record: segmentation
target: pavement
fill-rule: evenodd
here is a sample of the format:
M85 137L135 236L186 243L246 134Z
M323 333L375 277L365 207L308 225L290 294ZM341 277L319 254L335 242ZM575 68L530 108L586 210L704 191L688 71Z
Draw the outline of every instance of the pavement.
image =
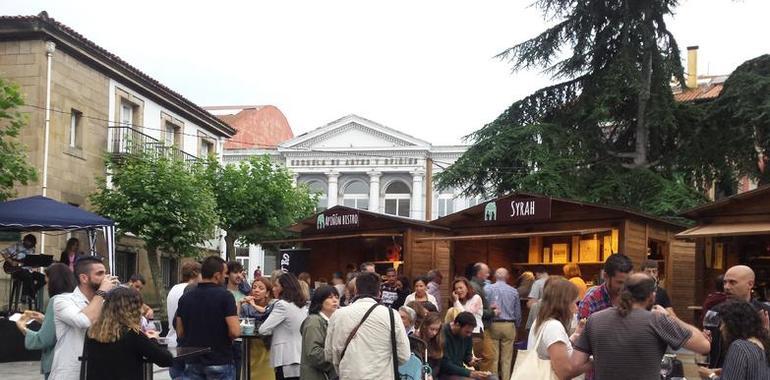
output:
M31 361L29 362L22 362L0 363L0 372L3 380L40 380L44 378L40 372L40 361ZM159 380L172 380L168 374L168 369L155 366L155 370L154 379Z

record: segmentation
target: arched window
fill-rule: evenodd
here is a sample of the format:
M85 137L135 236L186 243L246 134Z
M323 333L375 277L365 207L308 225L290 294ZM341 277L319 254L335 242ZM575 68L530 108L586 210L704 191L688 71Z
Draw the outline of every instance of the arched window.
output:
M318 196L316 208L316 212L324 211L327 207L328 203L327 192L327 188L323 182L319 181L307 181L306 185L312 194L317 194Z
M410 217L410 211L411 191L405 183L401 181L395 181L387 186L385 193L385 213L388 214L406 217Z
M369 203L369 185L361 181L355 180L348 183L343 190L343 205L349 207L361 209L368 209Z

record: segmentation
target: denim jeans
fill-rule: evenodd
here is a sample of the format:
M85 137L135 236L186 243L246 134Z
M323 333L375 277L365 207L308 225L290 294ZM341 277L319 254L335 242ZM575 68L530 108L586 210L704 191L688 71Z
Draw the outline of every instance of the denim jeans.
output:
M201 364L193 364L190 363L186 364L184 373L183 380L235 380L235 369L233 364L205 366Z
M171 367L169 367L169 374L172 380L177 380L182 379L185 371L185 364L183 360L174 360L172 363Z

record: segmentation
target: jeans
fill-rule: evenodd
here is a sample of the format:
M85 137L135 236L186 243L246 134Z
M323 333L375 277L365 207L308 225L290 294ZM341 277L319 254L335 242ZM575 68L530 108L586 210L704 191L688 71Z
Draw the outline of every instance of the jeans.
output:
M169 374L172 380L178 380L183 378L185 370L185 364L183 360L174 360L172 363L171 367L169 367Z
M201 364L194 364L188 363L185 367L183 378L183 380L235 380L235 369L233 364L205 366Z

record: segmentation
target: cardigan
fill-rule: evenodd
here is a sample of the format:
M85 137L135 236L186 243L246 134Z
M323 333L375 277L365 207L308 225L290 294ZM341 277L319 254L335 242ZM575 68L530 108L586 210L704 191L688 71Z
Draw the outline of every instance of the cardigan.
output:
M26 350L41 350L41 374L50 374L52 365L54 348L56 343L55 316L54 315L54 301L55 296L50 299L46 308L45 317L39 331L34 331L27 329L24 342Z

